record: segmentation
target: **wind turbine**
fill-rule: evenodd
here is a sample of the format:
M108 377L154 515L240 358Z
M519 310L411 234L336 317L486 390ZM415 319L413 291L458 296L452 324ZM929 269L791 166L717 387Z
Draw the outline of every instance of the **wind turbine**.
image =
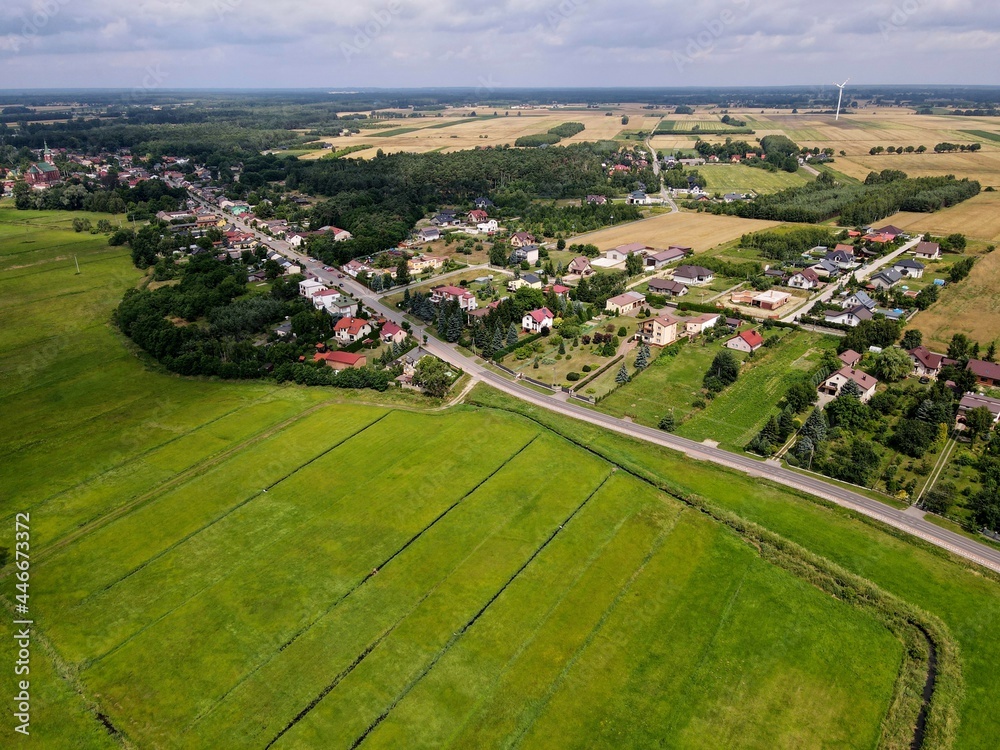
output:
M838 87L839 91L839 95L836 115L835 120L839 121L843 96L843 91L850 79L849 77L843 84L834 83L834 85Z

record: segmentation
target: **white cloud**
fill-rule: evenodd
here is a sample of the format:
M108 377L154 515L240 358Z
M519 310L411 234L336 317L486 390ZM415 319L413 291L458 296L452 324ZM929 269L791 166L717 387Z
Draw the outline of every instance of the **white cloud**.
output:
M834 7L783 0L513 0L469 4L468 0L316 0L306 3L283 0L4 0L0 12L0 67L17 74L7 86L128 86L152 59L170 63L172 86L476 86L479 77L490 76L507 86L680 85L795 84L853 74L858 83L914 82L993 83L1000 56L1000 7L978 4L973 0L841 0ZM672 60L689 50L693 64L674 71Z

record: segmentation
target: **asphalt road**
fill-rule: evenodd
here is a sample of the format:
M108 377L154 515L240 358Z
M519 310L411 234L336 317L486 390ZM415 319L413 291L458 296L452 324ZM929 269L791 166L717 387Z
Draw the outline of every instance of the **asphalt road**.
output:
M473 377L517 398L557 413L574 418L629 436L681 452L693 460L707 461L810 494L875 519L992 570L1000 573L1000 551L924 520L922 513L913 508L900 510L814 476L798 473L772 463L763 462L651 428L625 421L533 390L499 375L463 355L450 345L428 335L424 349L461 369ZM333 285L340 285L354 297L387 318L401 325L403 317L400 311L386 306L375 293L348 277L337 278L337 272L324 272L322 264L313 262L288 246L258 233L259 237L281 253L303 265L309 273ZM915 243L909 244L864 269L867 274L888 263ZM423 326L414 326L414 333L420 338L423 333Z

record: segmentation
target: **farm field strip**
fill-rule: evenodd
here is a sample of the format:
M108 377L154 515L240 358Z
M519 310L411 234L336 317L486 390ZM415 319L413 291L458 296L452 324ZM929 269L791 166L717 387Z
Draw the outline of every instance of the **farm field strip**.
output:
M243 512L221 519L220 527L208 526L186 537L85 599L78 609L97 612L120 597L144 602L141 617L146 618L161 612L171 613L194 597L176 598L178 591L164 591L177 576L177 571L185 571L189 582L200 587L199 592L233 575L251 580L257 585L270 576L288 577L288 571L271 570L274 560L282 556L276 545L290 537L322 547L323 541L316 529L324 527L323 513L331 510L315 497L309 497L299 486L317 485L323 481L317 475L329 470L325 463L335 462L341 454L351 451L350 439L361 435L363 431L341 442L337 447L310 463L323 461L314 467L304 466L294 475L268 488L269 495L281 484L280 499L297 492L302 499L293 511L277 503L257 503ZM518 446L526 436L519 435L517 441L504 441L500 448L514 450L507 458L492 459L496 466L485 465L489 473L482 477L471 475L466 481L476 483L467 491L463 485L435 497L416 495L415 501L445 506L443 510L380 563L389 562L478 487L487 481L529 445L532 438ZM392 476L391 462L382 459L377 466L383 470L379 477L359 482L357 489L378 498L355 512L376 527L379 513L388 512L399 499L387 477ZM245 547L236 555L228 554L225 566L220 563L226 550L223 539L231 534L245 540ZM350 496L349 479L345 477L335 483L325 482L323 486L341 497ZM345 537L354 533L359 519L351 518L349 524L344 524L337 530ZM404 456L412 460L418 455L415 451ZM401 515L413 512L409 507Z
M551 509L553 513L568 513L565 517L559 516L550 517L547 525L533 530L528 539L517 539L513 545L509 539L497 539L497 551L504 550L508 555L500 569L495 566L488 573L481 567L476 587L484 589L479 597L493 592L477 610L470 610L478 601L468 595L467 608L460 616L471 614L463 623L461 619L451 619L451 635L441 644L447 630L442 629L429 640L426 632L414 632L412 645L422 646L424 663L409 666L408 673L393 681L402 686L385 707L355 738L350 747L358 747L436 666L506 591L509 587L549 546L600 491L612 474L608 466L603 466L604 478L577 504L578 495L567 505ZM332 728L342 729L345 723L358 714L354 709L337 713L340 705L333 706L331 701L322 705L319 713L310 713L307 726L297 725L300 736L327 736ZM391 671L398 669L399 658L409 651L405 633L406 620L395 633L401 643L387 641L383 650L374 655ZM485 545L480 552L485 561L492 557L490 548ZM507 578L501 577L520 562ZM453 615L457 617L461 612L454 607ZM377 709L369 706L367 714ZM352 695L344 699L350 704ZM470 559L469 564L478 562Z
M304 416L299 405L275 400L240 405L134 455L93 477L89 477L70 487L43 498L29 508L33 512L45 507L45 514L36 531L48 546L71 529L89 525L103 516L103 512L151 491L162 492L166 486L182 481L188 472L199 471L210 460L221 455L234 453L246 447L253 438L281 428L277 423L283 419L298 419ZM46 547L37 547L41 553Z
M401 741L406 727L419 726L418 717L435 716L417 737L410 736L410 747L439 747L449 745L485 747L507 743L517 746L519 719L558 687L560 676L599 632L610 611L619 604L636 577L672 531L683 510L627 477L615 475L605 484L589 506L566 531L559 544L554 545L505 592L503 600L482 621L397 708L396 712L370 739L377 746L390 746ZM460 687L445 706L434 698L451 686ZM474 660L481 667L472 672L467 665Z
M629 242L642 242L653 247L665 248L671 245L690 246L697 253L706 251L720 244L734 240L746 233L764 230L781 225L777 222L707 214L679 212L661 215L576 236L567 242L582 242L596 245L600 250L607 250Z
M336 425L328 425L329 414L316 412L280 433L247 449L234 458L152 497L66 546L59 548L37 566L50 581L61 581L60 594L39 586L38 598L50 598L56 606L76 606L87 596L122 577L155 555L195 532L217 522L261 493L263 489L287 476L344 440L384 417L386 412L358 409L343 412ZM282 443L285 448L276 454L274 448Z
M431 528L349 598L340 598L340 604L319 617L294 643L278 633L273 646L260 654L268 657L262 667L227 694L227 700L205 713L199 723L198 735L210 737L219 720L223 731L231 725L230 710L243 714L248 700L254 700L260 690L273 691L275 676L292 668L294 688L284 680L288 692L269 712L270 732L277 733L329 683L330 678L355 662L359 653L380 660L380 650L369 652L366 637L379 642L383 630L411 607L418 607L393 636L406 632L410 638L437 632L437 619L464 612L464 606L479 605L482 587L491 587L491 576L499 575L513 552L542 532L549 533L566 504L580 502L576 488L592 488L608 470L597 461L588 459L581 466L581 477L569 485L555 477L544 478L545 468L537 465L538 455L568 456L573 451L544 436L487 480L440 523ZM320 553L338 555L332 570L349 580L365 578L379 560L377 547L396 548L390 541L365 544L371 535L360 522L347 541ZM520 502L510 503L511 491L525 474L537 481ZM394 530L417 511L409 509L404 517L380 524L402 541L412 534ZM435 513L446 501L429 494ZM220 684L206 693L223 695L229 686ZM370 663L363 658L352 670L350 678ZM458 573L476 563L475 576ZM213 678L192 674L191 679L211 683ZM317 647L331 657L317 662ZM127 655L116 660L119 668L127 668ZM278 618L289 627L295 623L282 613ZM392 587L398 577L405 586L401 591ZM274 630L274 623L269 620L257 626ZM182 630L185 621L178 619L173 627ZM287 714L272 709L287 705ZM277 658L268 658L281 645ZM443 625L449 636L455 628ZM190 664L176 670L195 670ZM425 526L414 523L411 532ZM415 585L410 585L411 576L418 576ZM341 667L331 659L343 658ZM341 634L331 638L330 628ZM309 674L316 683L309 688ZM268 738L260 735L260 747ZM234 652L244 650L233 643ZM344 652L351 642L358 645Z
M889 592L943 619L960 648L965 689L958 698L960 719L948 731L956 748L986 748L1000 731L1000 716L989 710L1000 684L1000 673L994 668L1000 657L1000 580L971 564L854 513L803 494L734 472L691 460L685 456L574 421L480 387L472 392L472 402L522 414L640 475L677 492L709 498L712 504L752 523L756 523L874 583Z

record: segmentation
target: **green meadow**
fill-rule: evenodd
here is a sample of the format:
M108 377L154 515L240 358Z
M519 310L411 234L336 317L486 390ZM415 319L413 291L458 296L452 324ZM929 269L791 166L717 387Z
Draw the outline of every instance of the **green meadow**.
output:
M757 538L684 500L689 492L769 528L941 618L960 645L959 680L940 680L928 737L940 747L992 747L1000 728L991 700L1000 688L1000 590L994 580L938 553L791 493L522 405L478 385L471 404L431 411L416 397L180 378L160 372L127 346L107 322L122 293L142 280L123 250L68 229L73 214L24 214L0 209L0 512L4 547L11 547L15 513L31 515L32 737L42 748L487 747L868 748L909 746L914 704L907 670L922 663L913 644L902 640L898 613L878 611L855 582L828 591ZM14 566L0 570L2 601L13 606ZM798 361L809 347L786 341L776 351ZM3 666L0 691L13 695L13 670ZM13 642L4 638L0 664L14 663Z

